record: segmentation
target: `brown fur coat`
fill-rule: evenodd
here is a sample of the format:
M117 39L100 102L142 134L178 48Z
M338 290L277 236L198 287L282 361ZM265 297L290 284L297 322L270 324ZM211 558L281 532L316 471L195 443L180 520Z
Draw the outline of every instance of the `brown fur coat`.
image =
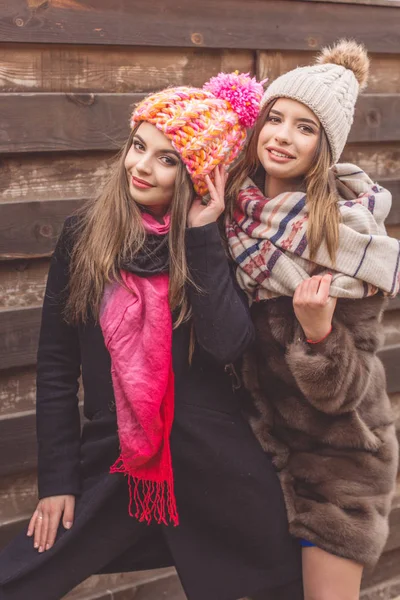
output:
M291 298L284 297L253 304L252 314L256 330L256 343L243 359L243 376L245 385L251 392L255 407L250 422L257 437L265 450L271 454L279 473L287 507L291 534L306 539L326 551L368 565L376 563L383 549L388 533L388 519L398 466L398 448L390 402L385 390L385 375L383 366L376 354L381 338L380 322L384 301L380 295L360 300L339 300L335 312L332 332L325 341L315 345L307 344L300 326L294 315Z

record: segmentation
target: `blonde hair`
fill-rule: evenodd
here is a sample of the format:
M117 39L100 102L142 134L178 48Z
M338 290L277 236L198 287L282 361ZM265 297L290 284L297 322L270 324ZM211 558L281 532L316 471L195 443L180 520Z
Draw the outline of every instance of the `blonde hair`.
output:
M116 157L110 176L101 194L87 203L79 210L72 234L75 240L71 254L69 286L65 312L67 320L72 323L86 322L90 314L98 321L105 284L114 281L121 282L119 272L120 266L126 259L131 260L145 247L146 235L139 206L132 200L124 164L126 156L132 144L132 139L138 127L137 125L132 131L126 143ZM179 162L171 208L171 224L168 238L169 250L169 300L172 311L177 311L174 328L189 318L190 312L186 290L186 283L189 279L185 249L185 231L188 212L194 197L194 189L183 163Z
M319 141L311 169L304 177L307 200L307 206L309 215L308 219L307 236L311 260L315 259L318 249L324 241L330 257L334 264L339 241L339 228L340 216L337 204L338 198L334 177L330 167L332 163L331 152L325 131L321 128ZM241 159L231 171L227 188L227 217L232 218L235 205L241 188L246 178L249 177L258 179L260 175L266 176L266 173L259 160L257 152L258 139L261 131L277 98L274 98L263 107L251 134L246 148Z

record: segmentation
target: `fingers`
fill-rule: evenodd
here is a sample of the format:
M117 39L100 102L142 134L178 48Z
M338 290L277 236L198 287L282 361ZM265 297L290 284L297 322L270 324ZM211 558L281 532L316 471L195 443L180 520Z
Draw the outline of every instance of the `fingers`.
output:
M324 304L328 301L329 297L330 288L332 280L332 275L330 274L326 274L322 277L320 277L319 286L317 292L317 296L320 302Z
M41 519L42 524L40 532L39 545L39 549L37 550L41 553L42 551L43 553L46 548L47 539L49 527L49 524L50 516L48 512L44 512L42 520Z
M34 531L34 548L39 549L41 537L41 533L43 524L43 515L39 507L38 508L36 512L37 513Z
M69 496L50 497L40 501L29 523L27 533L28 536L34 536L34 547L41 553L49 549L54 545L61 518L63 515L63 524L66 529L71 529L74 520L75 496Z
M38 515L38 510L36 509L33 514L30 520L27 531L27 536L31 537L33 534L35 530L35 527Z
M326 274L323 276L314 276L306 280L303 280L298 286L295 291L294 298L294 302L304 305L315 304L324 305L328 301L332 276L331 274Z
M70 529L72 526L74 519L75 501L75 497L71 496L70 496L66 498L63 520L63 525L66 529Z

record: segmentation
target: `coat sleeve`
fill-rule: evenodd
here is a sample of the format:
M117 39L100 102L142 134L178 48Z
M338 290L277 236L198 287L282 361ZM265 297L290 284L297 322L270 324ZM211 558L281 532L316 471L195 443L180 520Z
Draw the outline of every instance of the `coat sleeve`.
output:
M286 359L292 374L305 397L314 407L323 412L330 414L344 413L355 409L363 399L369 387L378 383L385 386L385 379L383 367L376 353L380 345L381 337L380 319L385 301L382 297L381 302L374 303L375 311L359 311L356 319L351 322L344 322L334 316L332 324L332 332L326 339L317 344L307 344L300 326L297 328L301 332L287 350Z
M187 229L186 236L186 250L189 271L195 286L189 285L189 298L192 308L196 338L201 347L211 355L221 364L227 364L233 362L240 357L253 340L254 336L254 330L249 311L247 300L236 282L225 253L217 224L213 223L205 226Z
M63 313L68 286L69 270L69 256L68 231L71 221L67 219L51 261L43 307L37 362L37 389L36 418L38 449L38 478L39 498L57 495L70 494L77 495L80 491L79 463L80 457L80 419L77 394L79 386L80 366L80 353L78 332L77 328L66 324Z

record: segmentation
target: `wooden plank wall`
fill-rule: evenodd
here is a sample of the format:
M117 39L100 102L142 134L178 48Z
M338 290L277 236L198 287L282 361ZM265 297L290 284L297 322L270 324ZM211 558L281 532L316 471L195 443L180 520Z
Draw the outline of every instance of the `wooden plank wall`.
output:
M36 503L34 415L36 353L41 307L50 255L64 219L85 199L97 193L106 179L112 157L128 134L129 107L146 93L170 85L201 85L213 74L237 69L273 79L294 66L308 64L318 48L342 36L353 36L366 43L372 57L370 85L361 99L344 159L355 162L392 191L395 201L388 221L390 234L400 236L400 3L387 0L336 0L310 2L305 0L208 0L183 2L159 0L143 3L132 0L95 0L0 0L0 491L0 542L2 546L25 523ZM93 577L68 596L72 599L105 598L129 598L129 586L141 586L143 600L163 597L171 600L185 597L173 573L165 570L148 574ZM363 598L388 598L400 593L400 495L395 496L391 534L385 554L375 572L365 577ZM388 373L388 385L400 428L400 382L397 365L400 355L400 302L394 301L384 319L386 346L382 354Z

